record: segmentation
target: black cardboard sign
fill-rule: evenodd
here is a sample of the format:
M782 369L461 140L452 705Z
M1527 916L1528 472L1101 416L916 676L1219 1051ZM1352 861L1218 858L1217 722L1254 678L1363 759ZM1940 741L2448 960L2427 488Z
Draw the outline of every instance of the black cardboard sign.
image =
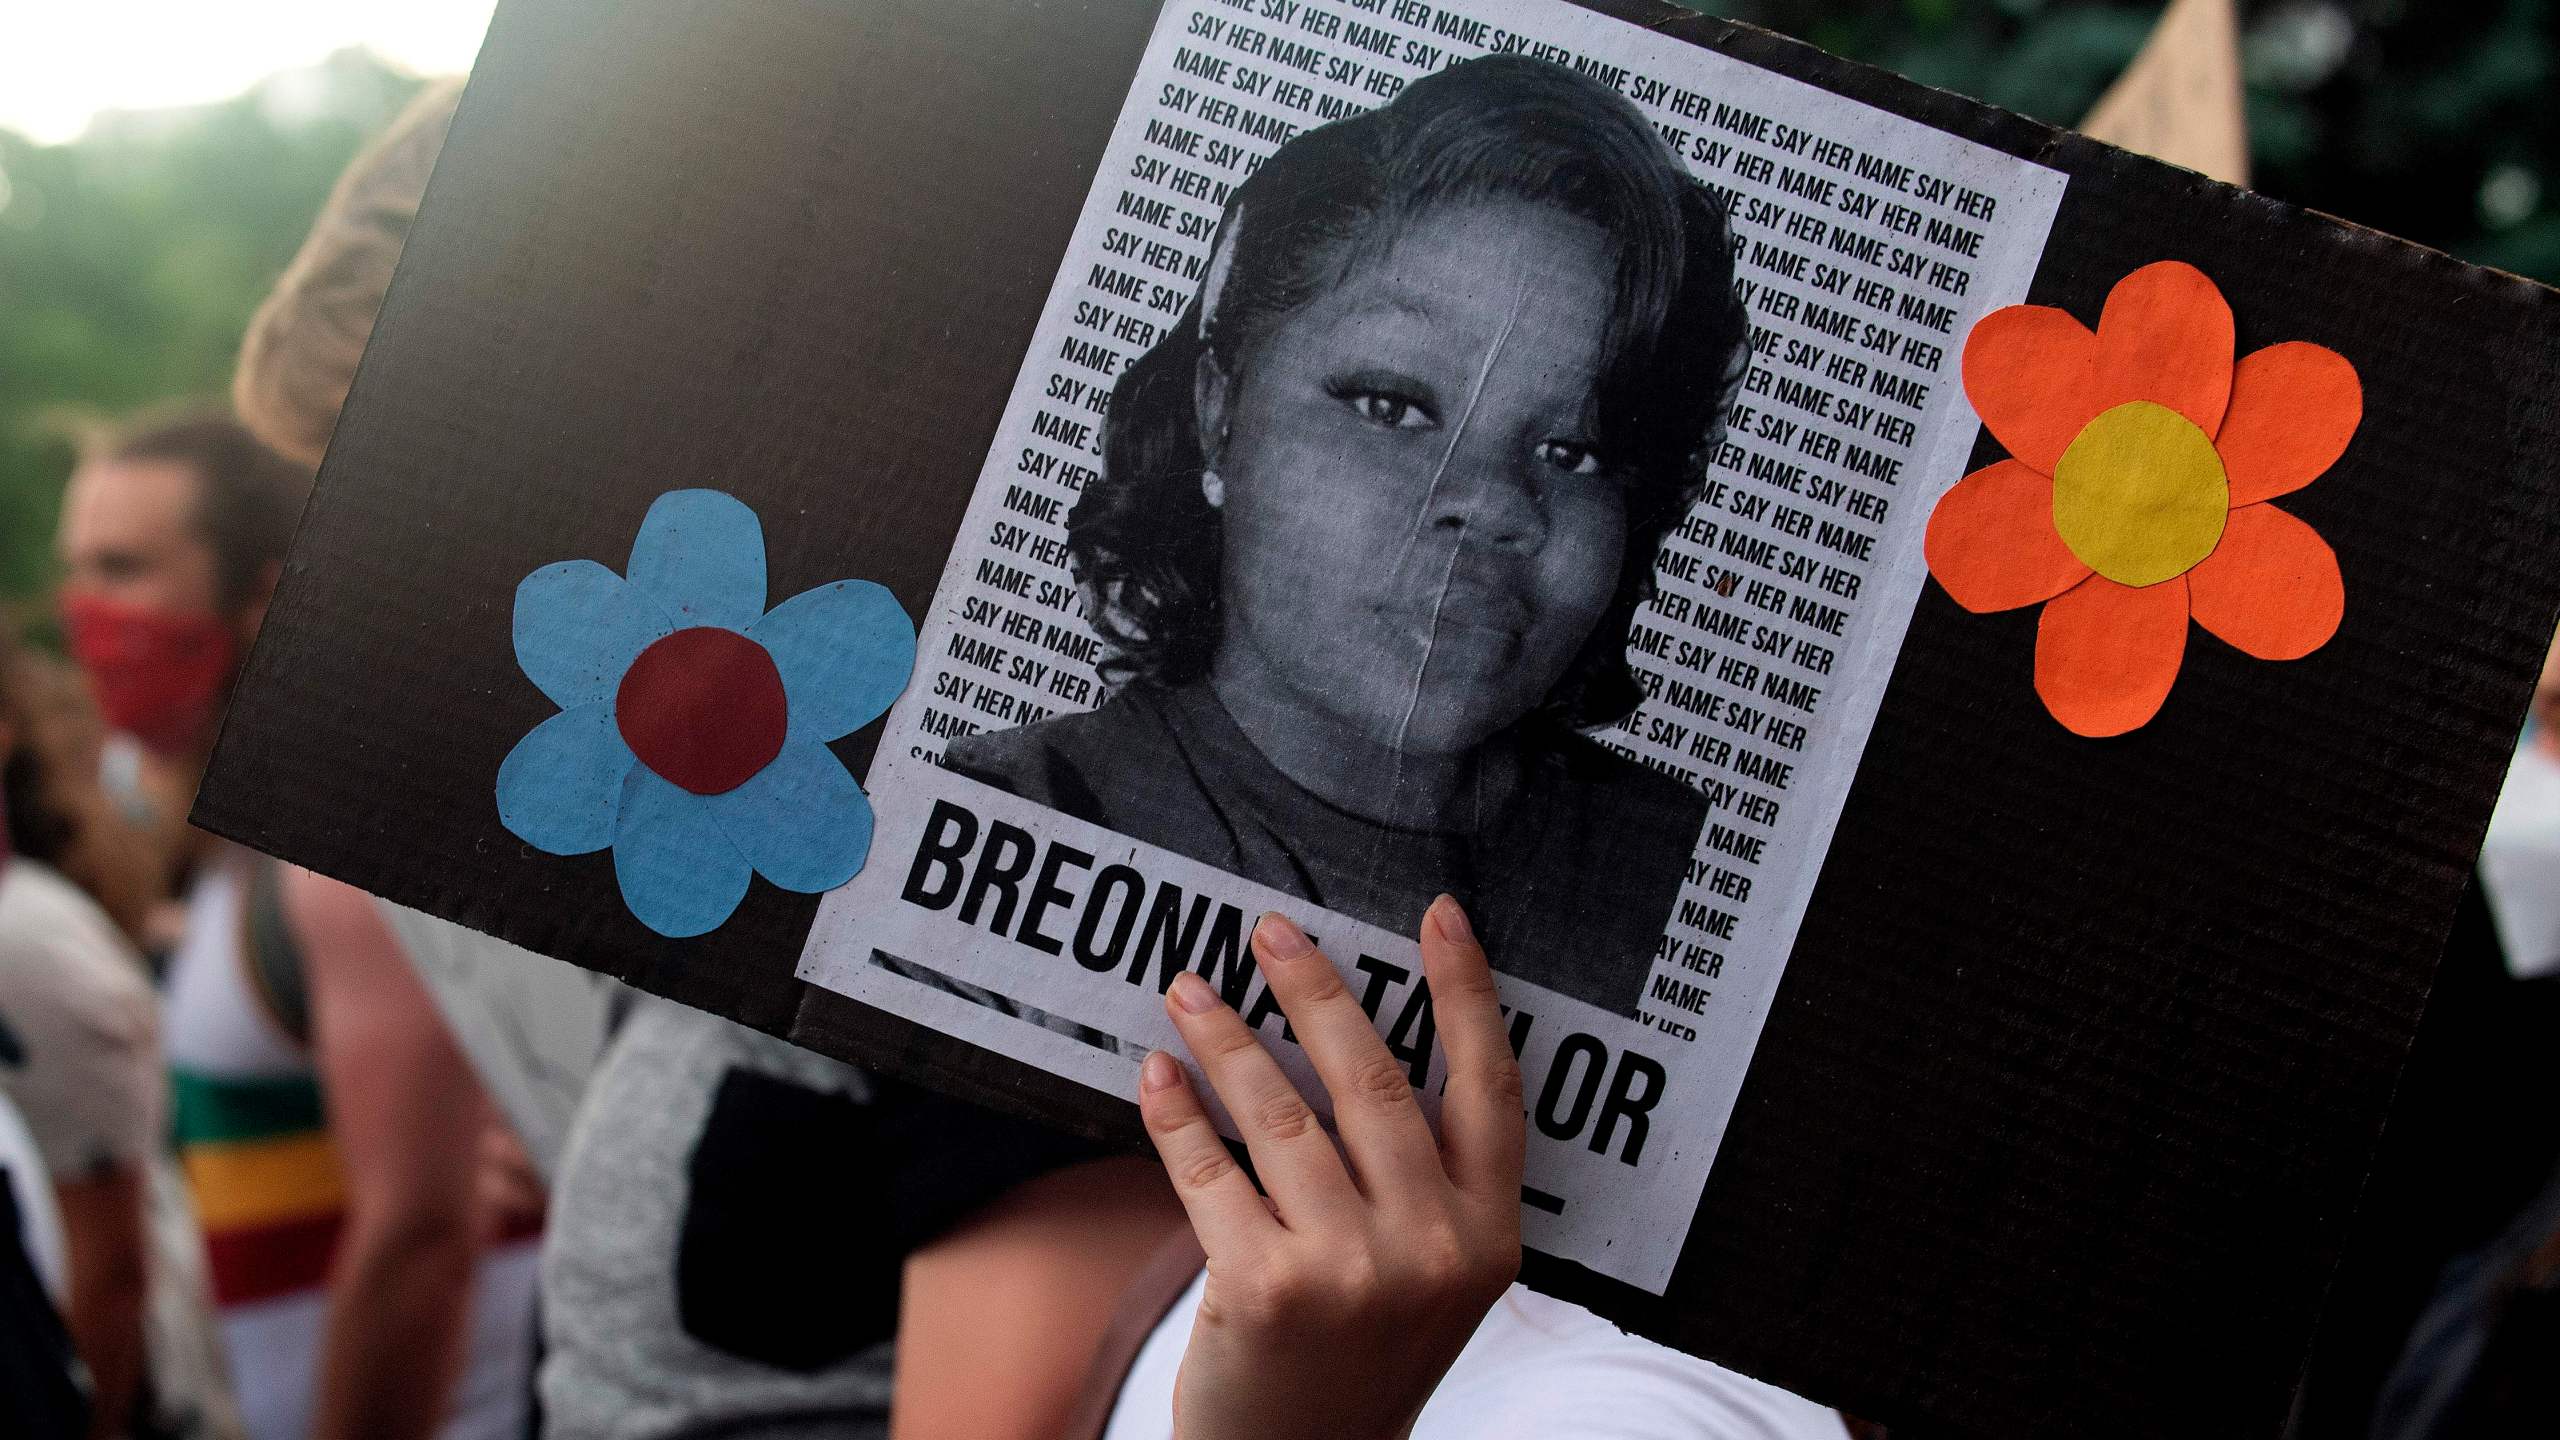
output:
M2560 599L2546 549L2560 505L2560 304L2549 291L1742 28L1655 4L1594 7L2068 174L2069 184L2029 298L2092 320L2116 279L2156 259L2191 261L2233 298L2241 349L2306 339L2354 358L2365 420L2344 460L2286 504L2332 544L2351 587L2344 627L2318 654L2273 668L2196 636L2169 705L2132 735L2096 743L2056 727L2028 684L2036 611L1969 616L1933 584L1923 593L1670 1289L1658 1297L1534 1255L1530 1279L1644 1333L1918 1434L2274 1434ZM516 668L508 609L518 579L567 555L619 560L653 498L690 485L730 490L764 516L773 596L859 573L922 616L1156 11L1139 0L1034 5L967 0L717 7L554 0L501 6L197 806L198 823L356 885L855 1061L1090 1133L1134 1137L1133 1107L793 979L817 901L758 883L730 922L698 940L662 939L622 909L607 858L539 855L501 827L490 793L498 761L553 708ZM878 727L835 747L860 774Z

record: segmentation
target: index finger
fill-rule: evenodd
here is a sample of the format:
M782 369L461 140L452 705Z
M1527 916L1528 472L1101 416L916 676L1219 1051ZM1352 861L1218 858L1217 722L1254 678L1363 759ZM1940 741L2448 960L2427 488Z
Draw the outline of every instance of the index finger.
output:
M1439 1038L1449 1060L1442 1114L1442 1144L1450 1177L1461 1189L1482 1197L1517 1204L1524 1164L1525 1120L1521 1071L1503 1019L1495 977L1461 907L1454 898L1442 894L1427 911L1419 940Z

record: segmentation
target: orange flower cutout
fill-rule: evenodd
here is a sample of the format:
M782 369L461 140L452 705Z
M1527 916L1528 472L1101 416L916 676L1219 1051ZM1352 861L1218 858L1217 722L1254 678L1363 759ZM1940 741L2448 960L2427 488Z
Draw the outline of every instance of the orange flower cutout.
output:
M1965 390L1981 420L2012 457L1972 473L1948 491L1931 514L1923 549L1930 572L1960 606L1980 614L2042 603L2035 657L2035 689L2057 721L2083 736L2119 735L2149 722L2165 700L2181 667L2190 619L2246 654L2269 661L2302 658L2328 641L2343 618L2344 586L2333 550L2310 526L2268 502L2308 485L2341 457L2362 418L2361 382L2349 361L2318 344L2282 342L2235 360L2233 314L2215 284L2192 265L2164 260L2128 274L2112 288L2094 333L2061 309L2020 304L1987 314L1969 334L1962 361Z

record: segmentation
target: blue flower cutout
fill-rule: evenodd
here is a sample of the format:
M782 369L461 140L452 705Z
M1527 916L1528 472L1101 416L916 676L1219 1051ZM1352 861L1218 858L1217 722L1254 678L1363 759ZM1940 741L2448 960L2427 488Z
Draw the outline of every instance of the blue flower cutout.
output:
M580 855L611 847L622 899L643 925L671 938L700 935L725 922L757 874L792 892L825 892L854 877L867 856L873 825L869 799L826 744L881 716L905 688L915 660L916 629L885 587L854 579L816 587L766 611L765 549L759 519L747 505L720 491L693 489L662 494L643 519L624 577L592 560L569 560L537 569L517 586L513 619L514 652L526 676L562 709L521 739L498 769L495 798L508 830L548 854Z

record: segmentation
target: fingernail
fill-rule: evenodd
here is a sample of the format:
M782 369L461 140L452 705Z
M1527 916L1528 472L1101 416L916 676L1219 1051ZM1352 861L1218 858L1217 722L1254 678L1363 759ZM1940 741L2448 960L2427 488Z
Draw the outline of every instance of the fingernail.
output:
M1473 933L1463 907L1451 895L1443 894L1435 899L1430 909L1434 923L1449 940L1472 944Z
M1179 1066L1166 1052L1158 1050L1149 1053L1142 1065L1141 1087L1144 1092L1154 1092L1171 1088L1179 1082L1180 1076Z
M1204 1013L1219 1005L1218 996L1212 988L1194 972L1186 971L1177 977L1171 988L1171 996L1181 1009L1192 1014Z
M1255 939L1273 958L1290 959L1303 955L1313 949L1312 943L1299 926L1278 912L1266 912L1256 926Z

